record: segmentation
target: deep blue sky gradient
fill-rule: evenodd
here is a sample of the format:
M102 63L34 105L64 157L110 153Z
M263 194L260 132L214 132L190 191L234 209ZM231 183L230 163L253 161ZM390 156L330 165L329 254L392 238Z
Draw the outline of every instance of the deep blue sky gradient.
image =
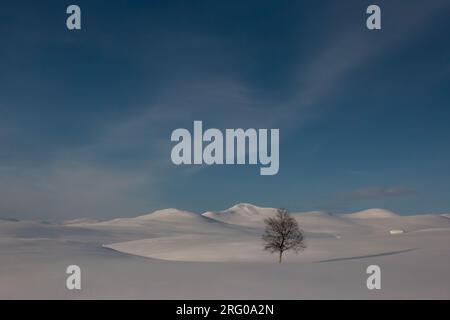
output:
M450 18L450 3L446 1L376 1L382 10L382 31L368 31L365 26L367 1L173 1L75 1L82 9L82 31L68 31L65 26L67 1L19 1L0 2L0 216L39 219L61 219L84 216L101 217L132 216L165 207L176 207L199 212L224 209L238 202L249 202L264 206L283 206L295 211L320 210L347 212L373 207L383 207L402 214L450 212ZM170 160L170 132L179 127L192 128L193 120L203 120L205 127L230 128L280 128L280 173L274 177L260 176L258 166L175 167Z

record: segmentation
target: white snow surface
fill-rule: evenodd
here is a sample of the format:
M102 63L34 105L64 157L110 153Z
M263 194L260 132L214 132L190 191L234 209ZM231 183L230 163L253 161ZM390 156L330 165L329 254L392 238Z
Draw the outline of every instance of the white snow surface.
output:
M298 254L286 252L282 264L277 264L277 257L263 250L261 236L264 230L264 219L276 215L276 209L260 207L249 204L239 204L222 211L209 211L201 214L175 209L166 209L132 218L122 218L105 221L90 219L77 219L58 224L0 219L0 299L269 299L450 299L450 220L448 215L433 214L402 216L384 209L371 209L350 214L336 214L320 211L292 213L305 233L307 248ZM79 265L82 271L82 291L70 291L65 288L66 267L73 264ZM366 286L366 268L373 264L379 265L382 272L382 290L368 290ZM403 230L404 234L390 235L391 230Z

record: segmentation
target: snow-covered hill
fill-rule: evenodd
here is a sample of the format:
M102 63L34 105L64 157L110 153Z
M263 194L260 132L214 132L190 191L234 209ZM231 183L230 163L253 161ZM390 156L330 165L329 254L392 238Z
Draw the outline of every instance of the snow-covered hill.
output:
M307 249L298 254L286 252L283 265L279 266L274 256L264 251L261 236L264 230L264 219L276 215L277 209L240 203L222 211L198 213L175 209L165 209L132 218L121 218L104 221L92 219L76 219L60 225L29 221L0 220L0 298L71 298L74 294L65 290L61 280L68 265L77 263L86 273L85 288L75 297L86 298L271 298L370 298L372 293L365 288L364 276L367 265L378 264L385 270L383 291L377 294L376 298L450 298L450 256L448 246L450 239L450 220L448 215L423 215L401 216L387 210L371 209L349 214L336 214L318 211L291 213L305 233ZM392 235L393 230L402 230Z
M398 216L397 214L391 211L383 209L375 208L374 209L370 209L357 212L345 215L349 218L364 219L378 219L389 218L393 218Z
M266 218L275 216L278 210L274 208L269 208L259 207L251 204L245 203L241 203L235 205L228 209L221 211L214 212L210 211L203 213L202 216L207 217L212 219L230 224L240 225L252 227L262 226Z

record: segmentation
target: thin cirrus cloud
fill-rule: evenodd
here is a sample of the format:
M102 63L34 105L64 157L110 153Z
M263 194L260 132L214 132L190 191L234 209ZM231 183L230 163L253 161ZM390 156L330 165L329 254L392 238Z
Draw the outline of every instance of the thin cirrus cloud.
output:
M189 202L178 197L168 202L171 186L180 184L180 170L175 170L170 160L170 131L180 127L191 128L193 120L203 120L205 128L281 128L282 150L291 153L288 147L292 140L304 141L308 138L307 125L327 119L342 98L359 89L354 84L360 71L375 65L390 53L422 39L432 19L446 7L446 2L438 0L426 5L417 1L410 1L407 7L386 3L383 7L386 29L379 33L369 33L364 29L354 29L355 19L362 14L347 13L347 5L330 23L299 21L291 26L306 30L323 29L310 43L304 38L299 48L267 36L264 43L257 42L258 34L252 35L253 28L241 22L250 42L244 44L242 34L223 29L219 21L210 28L199 28L202 24L180 25L153 24L139 28L128 20L123 30L88 28L76 38L52 29L28 30L20 23L5 47L5 57L1 81L4 91L20 82L28 93L15 98L3 93L1 103L6 115L0 122L0 141L3 147L0 151L0 215L20 217L49 217L64 218L84 216L106 217L132 215L160 207L173 206L189 209L189 205L213 194L192 187L193 183L187 180ZM34 56L48 57L45 48L54 46L62 50L75 47L95 60L88 65L75 58L73 65L92 72L95 81L85 85L67 77L60 69L78 74L72 65L58 60L47 65L48 70L21 67L25 61L34 67ZM348 192L342 196L350 200L398 197L416 194L414 190L404 187L372 187ZM37 122L27 121L35 103L47 94L53 98L40 107L43 120ZM71 122L80 133L60 134L63 121ZM233 178L227 175L221 183L225 189L234 189ZM271 202L279 201L277 194L261 191L261 196ZM361 185L373 185L366 174L357 172ZM284 162L282 171L295 173L297 169ZM198 174L199 168L185 167L187 173ZM80 105L64 104L73 96ZM320 190L329 194L336 194L336 190ZM394 15L398 17L394 28L391 24ZM252 186L262 189L258 179ZM253 193L247 190L243 196L248 198ZM282 179L298 179L294 173L287 178ZM322 178L319 171L315 177L319 182ZM338 186L342 190L351 190L346 186ZM344 25L331 28L335 22ZM273 26L281 33L287 30ZM34 97L28 101L21 96ZM46 106L51 102L59 106ZM114 62L114 69L107 63ZM277 72L286 68L289 72ZM281 51L294 53L284 55ZM221 196L223 202L230 201Z

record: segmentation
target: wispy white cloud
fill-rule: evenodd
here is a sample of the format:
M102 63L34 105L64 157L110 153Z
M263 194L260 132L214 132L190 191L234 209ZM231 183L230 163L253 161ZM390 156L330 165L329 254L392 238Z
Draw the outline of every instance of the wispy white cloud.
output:
M63 220L69 217L107 217L121 215L142 213L157 197L155 193L148 193L145 198L135 192L151 184L151 174L144 175L139 172L124 172L88 164L78 165L61 164L45 168L38 166L34 168L1 168L1 178L0 191L1 195L0 212L5 216L9 216L34 219L38 217L57 220Z
M148 54L157 51L152 45L146 50L133 52L133 56L140 65L163 69L175 75L158 89L158 94L147 101L143 98L139 107L124 106L124 110L135 110L109 121L94 123L94 135L77 146L70 145L52 151L52 158L46 163L29 162L3 168L0 172L0 211L18 216L37 215L48 217L133 214L158 202L158 192L162 192L164 180L171 180L170 146L169 134L173 129L192 125L192 120L203 120L205 125L226 128L283 128L281 140L293 129L297 129L320 116L324 111L321 103L325 98L331 100L347 88L348 80L361 68L371 63L385 54L396 50L415 37L426 34L426 24L443 8L449 9L446 1L434 1L425 5L421 2L410 2L406 8L386 7L383 13L388 15L397 14L402 17L396 25L382 31L382 38L361 30L344 27L342 32L331 32L332 36L323 45L311 50L312 54L298 64L294 81L293 92L280 99L261 94L242 77L237 69L221 70L218 63L209 71L206 67L198 73L192 72L196 67L187 68L189 72L176 72L177 67L198 65L208 52L201 51L201 57L195 55L204 47L214 48L216 58L222 50L232 54L226 56L228 63L239 58L238 50L230 50L231 43L224 44L220 37L206 33L199 35L183 34L180 38L188 48L189 52L179 52L180 45L172 48L174 42L162 40L174 35L164 34L151 42L155 46L164 45L161 55L165 52L176 53L173 66L170 58ZM370 188L363 190L356 190L346 196L352 198L370 198L413 194L405 188ZM98 48L106 56L116 49L117 42L103 39L97 47L92 43L92 52ZM2 125L0 129L0 141L16 131L21 127ZM53 80L41 81L49 89ZM150 59L165 59L161 68L158 62ZM23 55L31 50L13 50ZM124 54L119 50L118 55Z
M333 36L327 38L327 42L317 49L310 59L302 62L299 66L298 77L294 80L298 85L298 94L295 98L298 106L302 107L301 111L308 107L315 108L324 98L331 99L343 91L355 72L389 53L395 52L410 42L415 41L419 38L426 36L431 20L437 15L450 11L449 1L439 0L425 3L421 1L410 1L406 6L401 6L397 3L383 3L382 8L383 29L379 31L369 31L364 28L355 27L356 21L341 26L342 31L338 32L332 31ZM335 13L339 17L339 11ZM343 17L347 16L341 12Z

